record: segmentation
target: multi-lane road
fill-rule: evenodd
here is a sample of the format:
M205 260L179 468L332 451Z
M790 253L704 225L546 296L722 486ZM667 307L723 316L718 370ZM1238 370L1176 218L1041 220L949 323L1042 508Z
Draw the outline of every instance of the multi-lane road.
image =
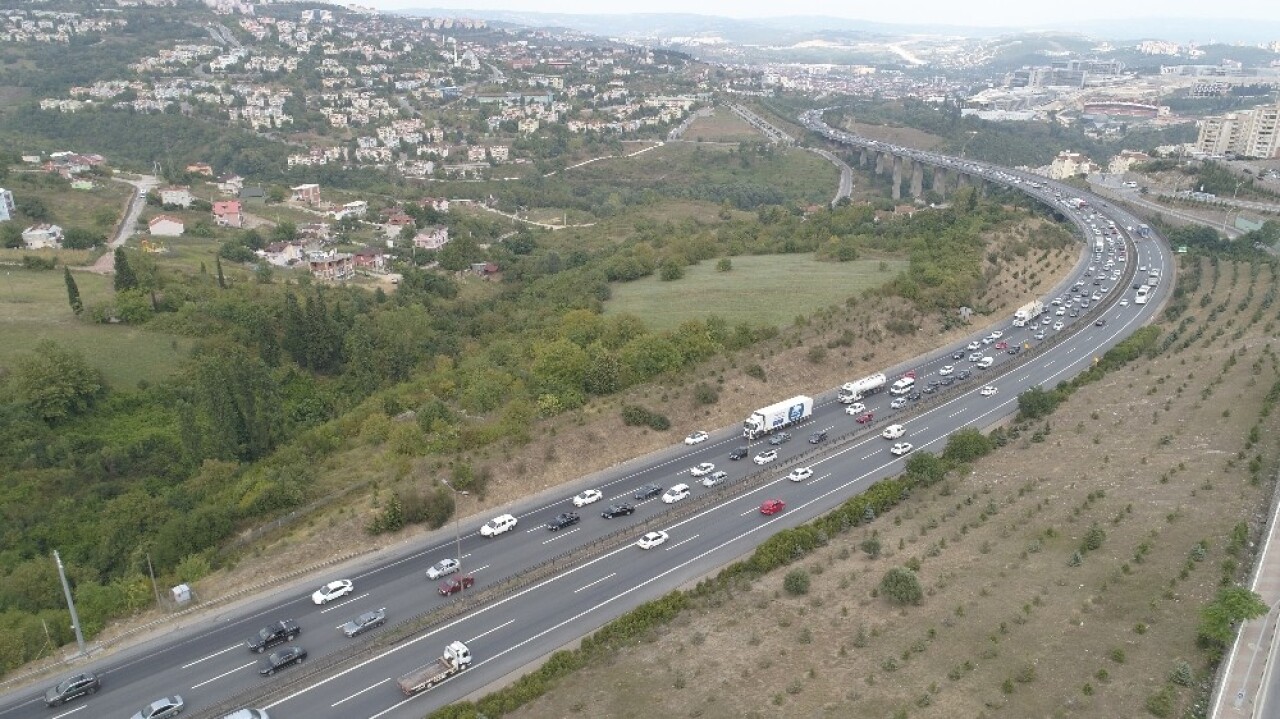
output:
M870 426L857 425L830 391L818 395L813 418L780 447L778 463L758 468L751 460L729 461L729 451L744 444L739 427L722 428L700 445L672 447L567 486L551 501L531 499L505 509L520 518L516 528L495 538L479 537L478 526L465 526L460 542L464 573L476 576L476 589L669 508L656 498L636 503L631 496L640 485L689 483L696 498L709 492L688 474L691 466L707 461L728 472L730 484L756 471L769 474L744 492L715 490L719 498L693 514L660 524L670 537L664 545L648 551L626 544L382 650L260 699L274 719L333 717L414 719L498 681L643 602L700 577L746 553L772 533L817 517L876 481L900 472L905 459L892 456L880 430L901 421L916 451L940 452L951 432L966 426L985 426L1016 410L1017 394L1034 385L1049 387L1088 368L1104 351L1150 319L1172 284L1172 259L1162 242L1132 239L1122 232L1104 258L1126 254L1120 279L1093 285L1100 267L1085 277L1092 259L1093 229L1111 216L1122 230L1138 221L1081 192L1003 170L894 147L927 162L936 162L1025 191L1055 206L1091 240L1079 266L1046 300L1080 295L1069 290L1076 280L1101 298L1077 319L1050 309L1050 323L1015 329L1006 319L997 325L1010 345L1029 348L1013 356L976 336L885 371L892 378L911 369L920 388L937 379L944 364L971 370L973 376L893 411L887 392L863 400L876 419ZM455 554L454 536L447 529L428 542L342 576L316 577L316 584L341 577L354 581L354 593L322 607L313 604L308 589L273 592L188 630L184 630L86 666L102 674L101 692L56 709L46 709L37 686L0 696L0 719L41 718L124 719L150 700L178 693L193 711L258 687L275 688L294 667L271 679L258 677L259 656L248 651L243 641L268 622L294 618L303 629L296 642L317 659L352 646L337 627L362 611L385 607L391 624L447 602L423 573L432 563ZM408 700L396 688L395 677L429 661L454 639L468 643L475 659L469 671ZM817 429L830 429L829 451L806 460L814 475L801 483L786 479L789 460L813 449L805 437ZM600 488L605 499L580 509L581 523L550 533L544 525L559 512L573 510L569 497L586 488ZM1132 278L1139 265L1160 270L1162 279L1148 305L1133 305ZM973 341L996 363L989 371L974 370L964 346ZM606 520L599 511L618 500L638 504L634 516ZM786 501L784 512L762 517L759 504L770 497ZM1092 209L1068 209L1053 193L1087 198ZM829 130L836 142L871 142ZM989 383L999 390L990 397L978 391ZM761 406L783 398L762 395Z

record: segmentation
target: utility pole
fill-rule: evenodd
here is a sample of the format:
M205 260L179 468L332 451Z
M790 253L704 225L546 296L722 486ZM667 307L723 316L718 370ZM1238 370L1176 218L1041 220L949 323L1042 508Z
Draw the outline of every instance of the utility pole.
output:
M87 656L83 634L65 572L64 566L57 551L55 549L53 553L55 559L64 593L69 610L73 628L76 636L80 656Z
M163 609L157 583L155 577L152 562L148 551L146 555L147 559L149 573L153 587L157 603L157 607Z
M469 491L460 491L453 487L446 479L438 478L439 482L450 489L454 493L455 503L454 511L455 517L455 535L456 557L459 568L459 572L463 575L459 579L461 586L462 598L465 602L465 596L466 584L464 580L466 573L462 571L460 540L460 501L458 497L468 495Z

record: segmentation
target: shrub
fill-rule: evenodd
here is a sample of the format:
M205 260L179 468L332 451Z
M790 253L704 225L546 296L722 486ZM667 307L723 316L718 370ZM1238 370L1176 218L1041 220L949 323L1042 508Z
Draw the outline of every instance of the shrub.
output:
M900 605L919 604L923 597L923 591L916 573L905 567L894 567L885 574L880 583L880 591L891 603Z
M621 412L624 423L628 426L646 426L659 431L669 429L671 425L669 419L665 416L638 405L624 405Z
M882 545L879 539L875 537L871 537L861 542L859 546L861 550L873 559L879 557L882 549Z
M809 592L810 584L810 578L808 572L802 569L794 569L787 573L784 578L783 587L788 594L795 596L805 595Z
M719 392L717 388L705 382L701 382L696 385L694 391L694 398L697 403L701 405L709 405L718 402L719 396Z
M1145 707L1149 713L1156 717L1164 718L1170 716L1173 712L1175 701L1175 697L1171 687L1166 685L1160 691L1148 696L1145 703Z

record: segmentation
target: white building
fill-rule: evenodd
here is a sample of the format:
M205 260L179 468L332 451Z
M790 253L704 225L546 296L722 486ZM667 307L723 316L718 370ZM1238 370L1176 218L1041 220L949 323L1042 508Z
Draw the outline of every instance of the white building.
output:
M1200 152L1212 156L1234 155L1264 159L1280 157L1280 102L1269 105L1216 117L1205 118L1201 122L1195 148Z
M63 230L60 226L51 224L37 224L26 229L22 234L24 245L27 249L44 249L49 248L56 249L60 248L63 238Z
M192 204L193 200L189 187L183 186L173 186L164 188L159 191L161 205L175 206L187 208Z
M16 212L15 201L12 192L4 188L0 188L0 222L12 220Z
M177 237L183 235L185 231L185 226L181 219L166 215L157 215L150 220L148 224L151 236Z
M1099 166L1091 160L1082 154L1068 151L1061 151L1049 167L1048 175L1051 179L1060 180L1076 176L1088 174L1099 171Z

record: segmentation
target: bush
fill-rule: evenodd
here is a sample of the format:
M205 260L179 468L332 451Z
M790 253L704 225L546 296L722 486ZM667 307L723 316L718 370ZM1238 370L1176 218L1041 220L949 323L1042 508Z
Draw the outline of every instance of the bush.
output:
M873 559L879 557L882 549L882 544L878 538L873 537L862 541L860 544L860 549Z
M732 262L730 258L726 257L720 259L717 264L716 268L718 272L728 272L732 270Z
M719 390L713 386L704 382L696 385L694 391L694 398L697 403L701 405L709 405L718 402L719 396Z
M802 569L794 569L786 574L784 579L783 586L784 590L789 594L793 596L800 596L808 593L810 586L810 578L808 573Z
M894 567L885 574L880 583L880 591L891 603L899 605L919 604L923 597L923 590L916 573L905 567Z
M628 426L646 426L659 431L669 429L671 425L667 417L637 405L624 405L622 409L622 416L624 423Z
M1173 712L1175 701L1175 697L1171 687L1166 685L1160 691L1148 696L1145 703L1145 707L1151 715L1162 718L1170 716Z
M825 347L818 345L814 345L808 350L807 357L808 361L813 364L821 364L827 358L827 350Z

